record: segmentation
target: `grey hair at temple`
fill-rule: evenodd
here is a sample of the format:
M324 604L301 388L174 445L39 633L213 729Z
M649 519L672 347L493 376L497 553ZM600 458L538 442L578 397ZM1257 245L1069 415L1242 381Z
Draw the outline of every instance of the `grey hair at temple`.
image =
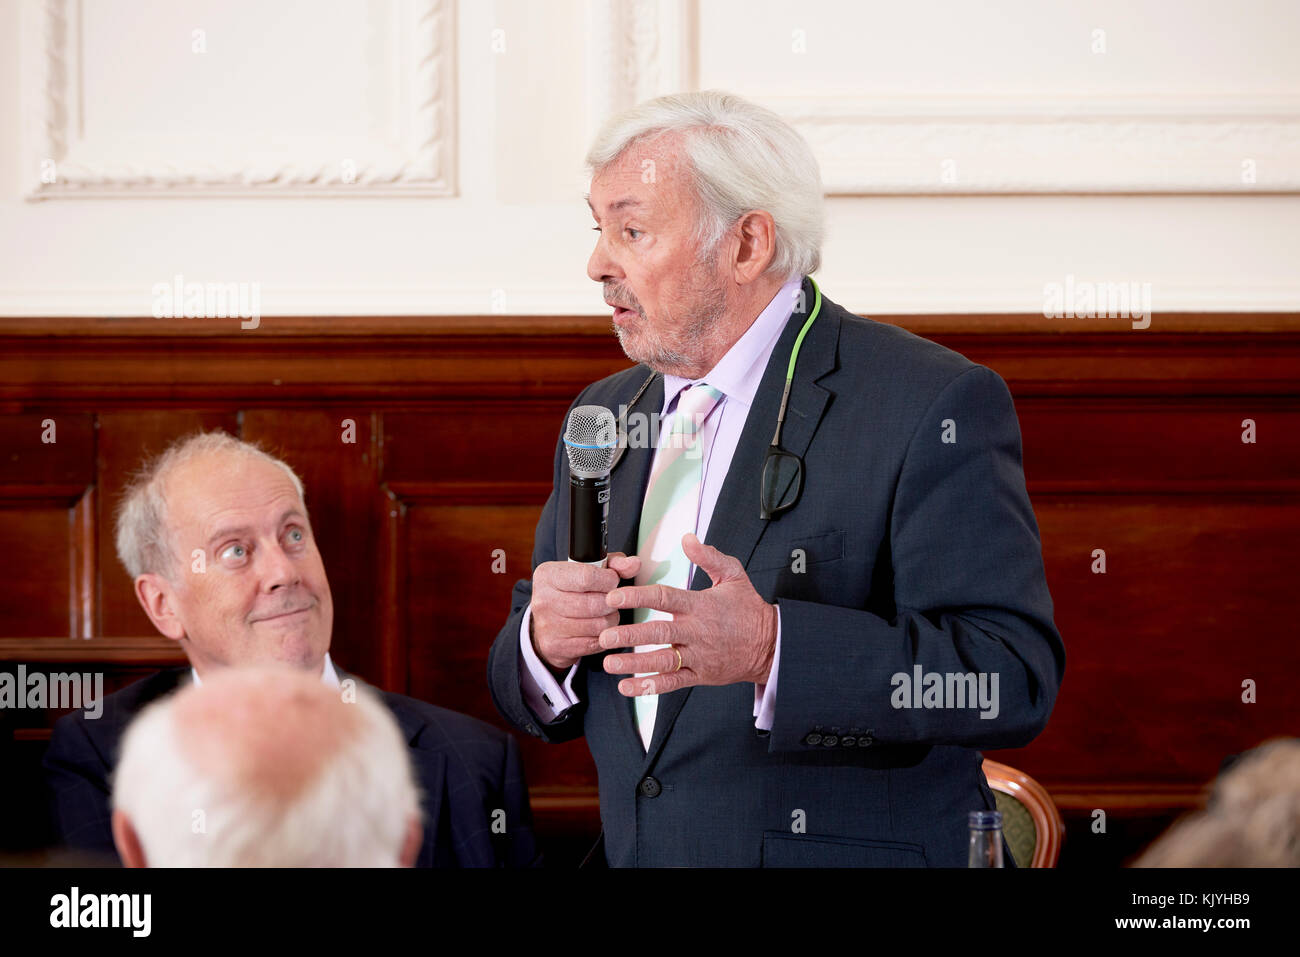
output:
M143 573L157 573L174 582L177 568L177 560L170 543L164 486L167 475L177 467L201 455L218 452L228 452L257 458L280 467L288 474L300 498L304 498L303 482L289 465L253 444L241 440L223 431L211 431L192 434L176 441L161 454L147 462L128 484L117 513L115 541L118 557L133 580Z
M820 251L824 236L824 196L818 164L810 146L794 128L775 113L735 95L719 91L700 91L663 96L640 104L610 118L601 129L587 155L586 163L595 175L614 162L634 143L668 134L684 133L685 158L701 210L696 234L701 251L711 253L722 236L747 212L764 209L773 217L776 232L775 255L767 271L785 280L814 272L820 267Z

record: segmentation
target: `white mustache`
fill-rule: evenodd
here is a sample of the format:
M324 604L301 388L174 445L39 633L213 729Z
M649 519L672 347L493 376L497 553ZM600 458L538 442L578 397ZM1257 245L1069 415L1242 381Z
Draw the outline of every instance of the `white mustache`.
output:
M612 296L607 293L604 297L606 302L613 306L634 311L641 312L640 305L632 301L631 303L624 301L624 297L620 296Z

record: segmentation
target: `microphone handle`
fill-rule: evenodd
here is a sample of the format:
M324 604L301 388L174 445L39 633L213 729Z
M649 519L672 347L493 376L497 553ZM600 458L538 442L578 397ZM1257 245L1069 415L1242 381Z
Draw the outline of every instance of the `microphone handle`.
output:
M569 561L604 567L607 556L607 523L610 487L610 477L608 473L595 478L583 478L571 472L570 487Z

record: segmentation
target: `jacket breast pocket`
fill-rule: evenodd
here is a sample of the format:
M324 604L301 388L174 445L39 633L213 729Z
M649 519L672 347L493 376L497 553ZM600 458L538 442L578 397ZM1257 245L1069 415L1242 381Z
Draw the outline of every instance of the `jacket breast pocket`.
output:
M924 849L920 845L904 842L880 841L821 835L799 835L778 831L768 831L763 833L762 856L762 867L928 867Z
M745 569L750 572L790 569L796 573L809 566L835 561L844 557L844 533L841 528L831 531L779 539L774 542L763 541Z

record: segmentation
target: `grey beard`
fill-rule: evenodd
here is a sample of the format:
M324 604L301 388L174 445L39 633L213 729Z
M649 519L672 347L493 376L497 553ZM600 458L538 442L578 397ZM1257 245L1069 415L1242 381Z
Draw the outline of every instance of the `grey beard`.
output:
M639 356L628 350L628 331L614 324L613 329L626 355L634 361L639 362L660 373L675 374L684 374L698 365L718 332L719 324L726 307L725 291L720 288L713 291L708 299L701 304L696 317L685 328L681 349L671 349L658 341L646 343L647 352ZM645 314L638 309L638 313L644 320Z

